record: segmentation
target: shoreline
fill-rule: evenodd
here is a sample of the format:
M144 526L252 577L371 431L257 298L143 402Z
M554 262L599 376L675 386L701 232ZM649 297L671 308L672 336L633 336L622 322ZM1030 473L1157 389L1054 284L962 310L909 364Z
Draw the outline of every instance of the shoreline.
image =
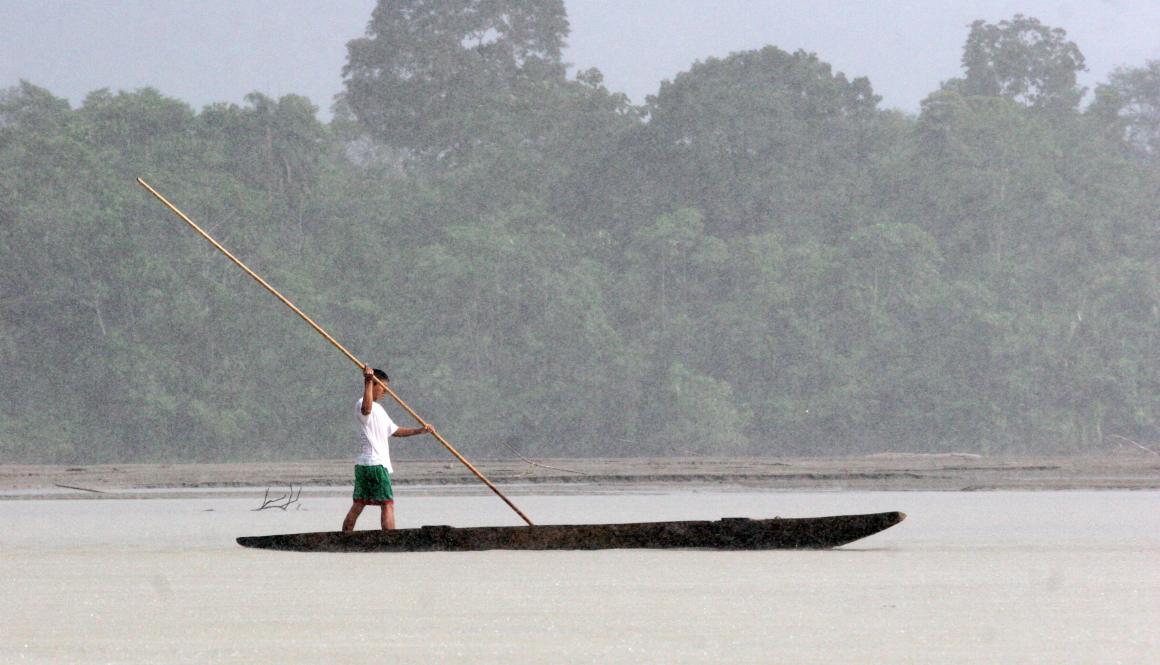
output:
M506 485L513 494L602 492L629 489L670 489L722 486L746 489L843 491L1160 490L1160 456L1126 454L1096 457L986 457L964 454L885 454L856 457L830 458L627 458L515 460L479 460L473 464L503 492ZM314 460L310 461L168 464L38 465L0 465L0 500L53 499L169 498L177 495L252 494L255 488L276 491L291 485L340 494L350 491L353 463L348 460ZM456 460L397 460L393 483L427 493L488 492L486 487Z

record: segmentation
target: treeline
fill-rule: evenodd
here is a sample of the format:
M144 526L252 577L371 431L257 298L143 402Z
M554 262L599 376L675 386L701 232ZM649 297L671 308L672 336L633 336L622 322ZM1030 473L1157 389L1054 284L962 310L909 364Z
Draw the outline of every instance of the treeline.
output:
M696 63L638 106L605 87L596 69L569 78L560 53L569 28L562 2L380 1L364 37L353 40L333 121L323 124L308 98L249 95L244 105L216 104L197 111L154 90L92 92L78 108L27 82L0 94L0 462L123 462L351 457L359 371L135 184L144 177L365 360L390 372L394 388L469 457L604 455L825 455L891 451L1086 453L1108 450L1118 437L1153 443L1160 433L1160 62L1119 70L1087 96L1075 81L1084 57L1063 32L1024 17L969 28L961 74L928 95L917 117L882 108L867 79L847 79L813 54L769 47ZM435 444L411 438L396 445L398 456L445 455Z

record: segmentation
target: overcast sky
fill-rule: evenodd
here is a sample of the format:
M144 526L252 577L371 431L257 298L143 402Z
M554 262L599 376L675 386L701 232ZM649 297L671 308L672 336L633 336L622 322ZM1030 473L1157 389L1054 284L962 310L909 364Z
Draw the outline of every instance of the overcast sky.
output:
M565 60L580 68L597 67L604 73L606 86L639 102L697 60L773 44L785 50L807 49L851 77L867 76L886 106L916 112L920 101L942 81L960 74L959 59L970 21L980 18L994 23L1020 12L1067 31L1085 54L1090 71L1080 79L1090 89L1118 65L1139 66L1160 56L1160 0L604 0L566 0L572 30ZM77 105L94 89L130 90L149 85L196 107L219 101L242 103L245 94L256 90L275 97L294 92L311 98L327 119L333 95L340 91L346 41L362 35L375 0L0 0L0 89L26 79Z

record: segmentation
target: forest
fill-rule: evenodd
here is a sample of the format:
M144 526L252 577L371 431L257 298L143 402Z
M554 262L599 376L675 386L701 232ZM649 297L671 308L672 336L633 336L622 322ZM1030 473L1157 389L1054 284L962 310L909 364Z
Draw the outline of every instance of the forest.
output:
M837 73L820 54L767 47L701 60L666 81L640 106L607 87L595 68L571 73L561 53L570 32L563 2L383 0L351 42L331 120L319 121L317 99L257 94L196 109L155 89L92 91L77 108L28 80L0 93L0 463L101 463L331 459L357 455L353 413L362 385L358 369L137 185L143 177L367 363L389 372L392 387L468 457L827 456L896 451L1023 455L1104 454L1126 440L1154 446L1160 435L1160 60L1122 67L1089 91L1076 84L1085 58L1063 30L1025 16L965 27L961 68L928 95L915 115L881 107L870 80ZM428 436L396 442L397 458L446 456ZM413 424L388 402L396 422Z

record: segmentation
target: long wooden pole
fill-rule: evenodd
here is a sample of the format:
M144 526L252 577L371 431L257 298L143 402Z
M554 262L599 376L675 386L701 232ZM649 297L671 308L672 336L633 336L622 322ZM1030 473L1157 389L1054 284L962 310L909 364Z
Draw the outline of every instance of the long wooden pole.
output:
M358 367L364 367L363 363L333 337L295 305L229 251L139 176L137 182L212 245L300 317ZM384 382L374 376L375 382L385 389L386 393L419 423L430 430L431 434L455 457L510 507L529 525L533 525L532 520L528 517L439 433L407 404Z

